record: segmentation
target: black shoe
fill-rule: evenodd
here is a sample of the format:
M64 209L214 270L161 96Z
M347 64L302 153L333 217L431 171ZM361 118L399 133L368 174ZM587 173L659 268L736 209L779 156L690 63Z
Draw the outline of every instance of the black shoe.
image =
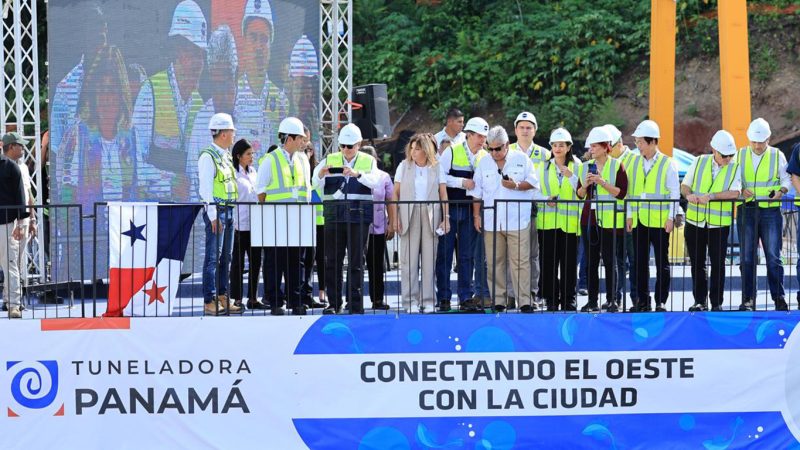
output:
M598 307L596 302L594 303L589 303L581 308L580 311L583 312L599 312L600 308Z
M502 312L506 311L506 306L502 305L494 305L492 309L493 309L494 312Z
M668 311L663 303L657 303L656 306L655 311L658 312L668 312Z
M601 310L607 310L609 308L610 302L606 301L600 307Z
M363 315L364 313L364 309L362 308L349 308L344 311L344 314L355 315Z
M387 304L383 302L376 302L372 304L372 308L370 309L377 310L389 310L390 306Z
M579 288L577 291L578 295L583 296L589 295L588 294L588 290L584 288Z
M258 301L248 301L246 304L246 308L250 310L263 310L268 308L262 303Z
M607 305L606 311L610 313L615 313L620 311L620 309L617 303L615 302L608 302Z
M534 306L530 305L522 305L524 306L520 307L519 312L522 313L526 314L535 312L536 310L536 308Z
M325 303L323 303L311 300L310 304L306 304L306 307L314 309L315 308L324 308L328 305Z
M339 312L336 307L331 306L327 306L323 311L323 315L335 315L339 313Z
M703 303L697 303L692 306L689 309L690 312L698 312L707 311L707 306Z
M723 311L722 307L718 305L716 305L711 307L711 311L715 312L719 311Z
M438 311L441 312L449 312L451 309L451 305L450 301L446 300L440 300L438 304Z
M277 316L283 316L285 315L285 311L283 307L277 306L279 307L273 308L270 311L270 315Z
M512 297L509 297L507 300L507 306L506 304L507 309L517 309L516 298Z
M774 300L775 306L775 310L778 311L789 311L789 306L786 301L782 298L778 298Z
M754 309L754 304L752 300L745 300L741 303L739 307L739 311L753 311Z
M291 314L295 316L303 316L307 315L307 310L305 306L299 306L301 307L294 308L292 309Z
M649 302L647 303L636 304L629 309L630 312L651 312L652 310L651 304Z

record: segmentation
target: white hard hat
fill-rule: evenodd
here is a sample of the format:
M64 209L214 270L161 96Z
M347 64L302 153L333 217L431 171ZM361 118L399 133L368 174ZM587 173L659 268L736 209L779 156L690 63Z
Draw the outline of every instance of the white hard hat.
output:
M615 125L611 124L607 124L603 126L609 135L611 139L611 144L612 146L619 142L622 137L622 133Z
M211 118L208 125L208 130L236 130L231 115L224 113L215 113Z
M752 142L764 142L768 140L771 135L771 131L770 127L768 123L765 119L761 118L757 118L752 122L748 128L747 133L748 139Z
M527 112L521 112L517 117L514 123L515 128L517 126L518 122L522 121L526 121L530 122L537 128L538 128L538 124L536 118L533 113Z
M657 123L651 120L644 120L638 125L636 129L632 135L634 137L639 137L660 138L660 132L659 127Z
M280 122L279 127L279 133L290 135L298 135L300 136L305 135L304 126L300 119L293 117L287 117Z
M274 37L274 25L271 6L268 0L248 0L245 6L245 9L242 21L242 34L244 34L245 25L248 19L259 18L266 20L270 25L271 41Z
M351 123L346 125L340 130L338 138L338 143L341 145L355 145L363 140L360 128L354 124Z
M735 155L737 148L733 135L727 131L723 130L718 130L712 138L710 144L713 149L724 155Z
M570 132L564 128L557 128L551 132L549 142L551 145L555 142L567 142L571 145L573 143Z
M313 77L319 75L319 66L317 53L312 43L304 33L295 44L290 55L289 72L289 77Z
M176 6L168 36L182 36L202 49L207 49L207 23L201 8L192 0L184 0Z
M479 117L473 117L468 120L464 128L464 132L469 131L474 132L481 135L485 137L488 135L489 127L488 123L483 119Z
M585 148L589 148L591 144L606 142L610 144L612 142L612 138L605 126L600 127L595 127L591 129L585 141Z

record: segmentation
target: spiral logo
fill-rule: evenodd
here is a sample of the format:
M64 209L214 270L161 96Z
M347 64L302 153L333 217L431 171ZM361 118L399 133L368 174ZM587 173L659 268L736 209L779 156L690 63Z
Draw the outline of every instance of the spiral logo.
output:
M7 361L7 370L11 378L11 393L14 400L20 407L37 410L49 407L55 401L58 391L58 365L56 360L44 360L25 364L21 361Z

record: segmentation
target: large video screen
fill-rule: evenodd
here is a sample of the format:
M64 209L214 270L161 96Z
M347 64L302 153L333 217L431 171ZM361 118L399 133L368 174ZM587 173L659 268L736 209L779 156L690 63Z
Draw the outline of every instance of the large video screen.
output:
M95 202L122 201L199 201L197 163L200 151L212 143L207 123L215 112L231 113L237 128L237 139L247 138L254 147L257 161L277 139L277 124L288 115L298 116L312 132L312 140L319 146L319 1L309 0L51 0L48 5L48 25L52 203L81 203L85 214L91 214ZM98 265L103 269L107 252L103 239L105 208L98 209ZM75 236L59 235L61 245L74 245ZM58 249L55 264L63 263L63 249ZM86 227L84 239L91 239L91 227Z

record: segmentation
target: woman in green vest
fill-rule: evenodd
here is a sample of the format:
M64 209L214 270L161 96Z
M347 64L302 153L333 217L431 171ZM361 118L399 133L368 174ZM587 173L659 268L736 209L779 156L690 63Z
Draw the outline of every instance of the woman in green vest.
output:
M733 136L728 131L720 130L711 139L712 155L703 155L696 159L689 168L681 184L681 192L688 200L685 235L691 266L695 304L691 307L689 311L704 311L708 310L707 301L710 295L711 311L721 311L724 291L725 273L729 231L733 220L733 200L738 198L741 188L740 170L734 160L737 149ZM708 256L711 267L711 284L709 288L706 264Z
M579 197L587 199L583 207L581 223L585 232L583 238L588 268L588 289L589 301L580 311L585 312L600 312L598 303L599 291L599 262L602 255L605 272L605 285L609 312L619 312L617 300L617 284L623 278L617 269L616 256L622 253L625 224L622 201L627 193L628 184L627 175L621 163L615 159L610 157L612 137L604 127L595 127L590 132L585 143L590 150L591 159L581 166L580 181L577 193Z
M559 309L566 311L576 311L577 259L578 238L580 234L580 205L577 201L576 191L579 180L577 175L582 163L573 155L571 137L567 129L559 128L551 133L550 140L552 156L539 165L537 169L541 191L535 194L535 200L547 200L538 204L538 213L536 219L542 264L540 278L540 293L546 301L548 311L555 311Z

